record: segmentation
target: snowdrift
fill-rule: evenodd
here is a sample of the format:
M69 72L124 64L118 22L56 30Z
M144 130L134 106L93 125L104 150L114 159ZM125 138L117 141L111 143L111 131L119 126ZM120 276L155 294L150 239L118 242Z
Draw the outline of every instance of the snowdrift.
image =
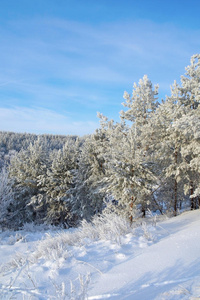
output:
M191 212L186 212L174 218L163 217L163 221L158 221L155 216L144 220L138 220L132 227L124 220L112 215L97 219L91 224L84 222L81 228L70 230L62 230L52 229L46 230L29 226L18 232L1 232L0 237L0 258L1 268L0 291L1 299L91 299L127 299L131 300L170 299L200 299L200 210Z

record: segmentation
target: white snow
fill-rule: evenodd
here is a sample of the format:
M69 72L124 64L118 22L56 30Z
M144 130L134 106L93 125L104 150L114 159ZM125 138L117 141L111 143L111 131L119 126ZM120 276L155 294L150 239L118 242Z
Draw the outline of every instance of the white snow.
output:
M102 235L95 235L95 229L85 224L81 229L65 230L51 230L47 231L43 230L32 231L24 230L16 232L1 232L0 237L0 299L87 299L91 300L100 299L127 299L131 300L170 299L200 299L200 210L190 212L186 212L177 217L163 220L154 224L155 219L140 220L133 228L123 227L125 233L120 236L110 228L111 235L100 232Z

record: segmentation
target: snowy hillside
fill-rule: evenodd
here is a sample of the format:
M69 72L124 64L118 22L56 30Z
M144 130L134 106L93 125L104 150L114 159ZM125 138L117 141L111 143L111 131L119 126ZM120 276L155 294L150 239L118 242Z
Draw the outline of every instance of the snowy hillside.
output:
M114 219L108 216L103 219L96 219L93 225L84 223L81 229L77 229L61 231L51 230L47 231L31 227L17 232L1 232L0 237L0 261L1 265L0 290L1 299L91 299L127 299L131 300L168 299L200 299L200 210L191 212L186 212L175 218L168 219L164 216L162 221L157 221L153 217L146 220L140 220L132 228L123 220L116 217Z

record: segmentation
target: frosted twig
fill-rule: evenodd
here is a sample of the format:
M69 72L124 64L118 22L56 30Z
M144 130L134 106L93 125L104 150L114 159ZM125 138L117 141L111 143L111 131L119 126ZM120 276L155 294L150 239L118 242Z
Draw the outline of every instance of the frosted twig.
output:
M88 265L93 268L97 271L102 275L104 274L100 271L100 270L89 263L84 261L78 260L76 258L76 261L84 264Z
M19 271L12 282L11 283L9 287L9 290L11 288L19 276L23 269L27 266L28 262L26 262L20 269Z

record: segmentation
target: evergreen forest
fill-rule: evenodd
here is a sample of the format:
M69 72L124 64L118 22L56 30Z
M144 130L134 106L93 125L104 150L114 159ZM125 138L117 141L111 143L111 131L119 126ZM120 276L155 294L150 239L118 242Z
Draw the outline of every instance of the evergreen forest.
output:
M76 136L38 135L7 132L0 132L0 228L5 229L20 229L25 223L42 224L49 224L66 228L77 226L83 220L90 221L96 214L101 214L103 210L110 210L126 217L132 222L139 216L145 217L147 211L156 212L160 214L167 213L176 216L180 210L188 208L192 210L200 207L200 54L191 56L190 65L185 68L185 73L180 79L180 84L175 81L171 87L171 94L159 102L159 85L153 85L147 75L134 84L132 94L125 92L120 115L120 122L114 121L99 113L100 126L93 134L82 137Z

